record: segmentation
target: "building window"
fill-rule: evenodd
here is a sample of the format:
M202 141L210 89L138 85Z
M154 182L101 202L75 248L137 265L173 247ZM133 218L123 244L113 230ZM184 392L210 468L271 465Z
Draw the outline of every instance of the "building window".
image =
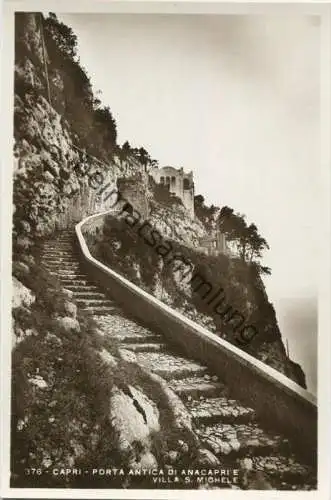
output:
M169 185L170 183L170 178L168 175L166 178L166 184Z
M160 183L163 184L164 184L164 178L162 175L160 178Z
M190 189L190 184L189 179L185 178L184 179L183 186L184 190L186 190Z
M176 180L175 176L172 176L171 179L171 183L174 187L176 184Z

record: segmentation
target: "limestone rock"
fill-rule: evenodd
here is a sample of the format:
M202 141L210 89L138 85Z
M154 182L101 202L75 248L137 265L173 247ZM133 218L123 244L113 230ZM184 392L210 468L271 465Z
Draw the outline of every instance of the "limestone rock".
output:
M23 231L23 232L28 233L30 233L31 229L31 228L30 224L26 221L22 220L21 222L20 220L20 225Z
M172 409L174 416L177 428L182 430L186 429L194 438L194 434L192 428L192 418L190 414L182 401L175 392L171 390L166 382L160 377L156 374L152 373L154 374L150 374L151 379L157 381L161 386L165 394Z
M19 280L14 277L13 277L12 281L13 285L12 306L13 308L20 307L23 305L29 306L35 301L35 297L31 290L23 285Z
M52 175L50 171L46 170L48 171L45 171L43 175L46 182L53 182L54 180L54 175Z
M158 463L154 455L149 451L145 451L140 457L138 461L134 460L129 463L129 468L131 469L135 469L139 470L144 469L153 469L158 467Z
M48 385L46 381L40 376L39 377L38 375L34 377L29 379L29 382L34 385L41 389L44 389L48 387Z
M100 357L112 368L116 368L117 366L117 362L115 358L105 349L101 349L103 350L100 353Z
M72 302L66 301L64 305L64 309L67 315L75 319L76 319L77 315L77 305Z
M220 463L219 459L210 451L207 449L203 448L198 450L198 452L196 461L198 465L209 467L207 466L213 467L217 467Z
M79 332L80 330L80 325L77 319L71 318L73 317L60 317L56 318L56 320L57 324L67 332Z
M159 412L154 402L148 399L146 395L136 388L130 386L129 389L130 394L125 393L121 390L115 387L112 392L110 400L110 415L112 420L112 424L118 434L118 445L121 452L134 451L138 442L141 452L150 451L151 441L151 435L160 430L159 417ZM139 457L137 457L136 461L139 461Z
M48 331L45 337L45 340L56 345L61 346L62 344L62 340L57 336L49 332Z
M28 237L20 236L16 239L16 242L17 246L21 248L23 250L27 250L32 246L32 242Z
M124 361L135 363L137 362L137 358L135 354L133 352L126 349L120 348L119 351L119 353L121 357Z
M179 452L174 450L170 450L167 454L166 459L170 464L175 464L178 460L179 456Z
M62 290L64 295L65 295L70 299L72 299L74 295L73 291L69 290L70 289L63 288Z
M20 261L18 262L14 262L13 265L13 273L16 277L20 278L22 276L29 274L30 270L29 266L25 263Z
M24 265L28 267L28 266L32 266L35 265L35 260L33 256L28 254L25 254L21 257L24 262ZM29 269L29 267L27 270L28 273Z

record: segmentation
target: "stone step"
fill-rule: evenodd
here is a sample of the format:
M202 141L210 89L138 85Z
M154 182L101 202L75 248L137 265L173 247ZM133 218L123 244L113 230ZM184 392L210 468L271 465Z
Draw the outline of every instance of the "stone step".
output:
M44 267L52 271L55 271L67 273L67 272L72 273L76 272L80 270L80 266L76 264L55 263L51 263L44 260Z
M48 251L43 253L43 257L54 257L56 258L64 256L67 257L73 257L73 250L69 248L59 248L55 249L49 249Z
M88 312L92 313L92 315L106 315L110 314L111 315L116 313L117 311L118 313L118 308L113 306L99 306L101 307L95 306L89 306L87 307L81 307L82 310Z
M59 261L63 262L63 261L79 263L77 259L72 259L68 254L60 252L57 253L55 253L49 254L49 253L41 255L41 257L43 261L45 260L50 261L48 260L55 261Z
M222 383L218 381L212 381L208 375L208 380L204 377L190 377L183 379L170 381L169 385L173 391L177 393L179 396L185 400L190 399L197 399L201 396L210 397L210 398L218 396L227 394L228 390L226 386Z
M248 488L253 487L256 482L262 475L274 489L281 490L316 489L316 472L311 466L299 463L294 455L284 456L286 455L274 454L276 455L244 457L236 460L235 466L239 468L243 477L243 485Z
M123 311L119 310L118 314L110 317L106 316L101 316L96 320L100 328L107 332L108 335L121 339L125 337L129 343L136 343L145 342L150 343L155 341L151 337L156 338L155 342L164 342L164 336L157 334L137 323L132 319L125 315Z
M83 295L87 295L91 293L100 293L96 291L99 289L93 285L75 285L63 283L64 287L72 292L74 297L75 297L77 293L82 293Z
M59 278L70 279L76 279L80 280L83 279L87 281L88 281L88 276L87 278L86 274L78 273L65 273L57 271L56 273Z
M73 279L61 278L61 283L65 286L69 286L72 288L77 288L77 291L81 291L84 292L89 290L94 290L96 291L100 289L94 285L90 285L88 280L86 279Z
M69 256L42 255L42 260L48 263L49 264L59 264L59 265L63 264L67 264L79 266L80 265L77 259L70 258Z
M207 426L202 424L196 430L197 435L208 448L218 457L231 456L238 457L247 455L252 456L265 456L284 452L288 453L289 449L289 441L282 436L267 432L260 428L257 423L253 422L248 424L237 424L219 423Z
M73 294L73 296L78 293L86 294L93 293L99 293L98 288L93 285L87 285L89 284L83 285L73 285L70 283L65 283L61 282L66 289L70 290Z
M251 408L242 406L238 401L230 399L226 397L207 398L205 399L201 396L202 399L198 400L190 400L185 403L192 416L194 421L197 425L204 424L208 425L219 422L226 423L246 423L255 419L255 411Z
M68 250L63 250L65 249L59 250L44 249L41 251L41 255L44 256L51 256L49 257L56 256L60 257L64 256L69 258L73 258L75 257L73 253L72 249Z
M75 267L77 268L81 265L75 260L70 260L66 258L45 257L44 258L43 256L42 260L45 264L46 262L48 266L55 266L59 267L63 266L68 267Z
M93 299L79 298L75 298L75 300L76 304L80 307L93 307L91 308L98 307L105 307L114 306L114 302L113 302L106 298L102 299Z
M168 347L167 344L161 343L124 343L126 342L122 343L122 347L123 347L134 352L155 352L166 351Z
M85 290L83 291L73 291L73 297L78 300L81 299L91 300L98 299L107 299L106 295L102 292Z
M73 251L73 245L69 243L61 243L63 244L57 243L52 243L47 246L47 249L50 251Z
M81 274L80 272L80 268L81 267L77 266L74 268L67 268L63 267L59 268L57 267L56 269L58 273L66 275L68 274L69 275Z
M183 378L194 375L204 375L207 371L207 367L202 366L202 365L182 357L166 353L155 353L150 352L146 353L137 353L137 357L138 363L146 367L167 380Z
M141 335L137 334L137 335L128 334L124 333L125 334L120 334L116 335L116 337L123 345L129 344L133 345L148 344L157 343L155 344L161 343L165 339L161 336L159 335Z
M72 245L74 243L74 239L72 238L68 238L64 239L54 239L44 244L44 248L49 248L50 246L57 245L68 244Z

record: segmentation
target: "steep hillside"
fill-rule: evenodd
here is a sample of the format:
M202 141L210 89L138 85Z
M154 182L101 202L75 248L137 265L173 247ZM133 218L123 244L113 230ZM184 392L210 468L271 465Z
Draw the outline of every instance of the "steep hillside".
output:
M294 363L287 357L278 326L274 309L268 300L262 280L255 265L248 265L240 260L224 255L213 256L205 255L186 242L187 233L183 232L183 238L175 237L166 229L175 227L176 216L167 213L167 224L156 217L156 226L146 226L143 220L132 226L133 216L124 211L116 217L109 215L103 234L98 236L98 241L90 241L90 246L95 256L146 290L173 307L286 375L305 387L305 378L300 366ZM214 296L219 297L213 301Z
M179 204L174 207L164 205L152 200L149 221L154 228L160 232L163 236L192 247L199 246L199 239L206 235L206 229L198 219L192 220L183 205Z
M69 58L60 44L59 34L51 36L55 31L54 22L50 21L46 22L40 14L28 14L22 13L16 15L15 99L14 130L15 135L14 156L14 249L18 244L18 249L28 247L34 237L43 237L60 227L64 227L101 207L98 191L108 184L114 184L118 177L131 175L140 167L128 161L120 161L114 152L116 135L116 126L107 110L109 123L100 122L100 113L104 111L98 104L93 96L88 78L75 59ZM112 128L115 136L112 143L106 133L107 129ZM85 103L81 98L84 93ZM89 132L89 140L85 139ZM43 46L43 39L47 46Z

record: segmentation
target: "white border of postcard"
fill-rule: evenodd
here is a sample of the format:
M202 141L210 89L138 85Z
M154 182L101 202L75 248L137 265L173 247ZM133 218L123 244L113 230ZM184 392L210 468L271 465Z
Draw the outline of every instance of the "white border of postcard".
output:
M173 2L166 0L155 2L96 0L8 0L3 3L3 12L0 31L2 35L1 70L1 114L2 128L0 153L2 162L1 175L1 274L2 278L1 309L2 348L1 373L1 498L59 498L86 499L90 498L103 499L168 499L221 498L242 499L244 494L247 500L266 496L270 500L278 498L330 498L330 423L331 419L330 404L330 359L331 355L330 342L330 245L331 241L330 168L331 163L330 148L331 129L330 125L331 85L330 71L331 65L331 51L330 20L331 4L322 2L290 3L280 2L274 3L198 2L194 3L184 0ZM318 355L318 454L319 458L318 473L318 490L309 492L299 491L294 492L214 490L123 490L63 489L9 488L10 402L11 308L11 256L12 200L13 103L14 11L88 12L127 13L215 14L263 14L282 15L301 14L321 16L321 118L322 132L321 143L322 163L316 166L316 175L321 176L323 206L318 223L320 230L320 253L315 257L319 260Z

